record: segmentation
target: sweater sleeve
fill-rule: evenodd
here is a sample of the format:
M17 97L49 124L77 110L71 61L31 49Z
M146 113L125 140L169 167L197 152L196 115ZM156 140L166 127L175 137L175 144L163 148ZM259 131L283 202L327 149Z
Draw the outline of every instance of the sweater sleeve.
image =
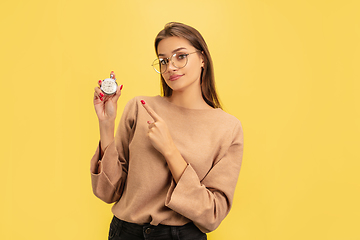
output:
M215 163L206 176L201 181L190 163L186 168L177 184L173 180L168 191L165 204L168 207L189 219L193 221L196 226L204 233L214 231L229 212L232 205L233 197L241 166L243 151L243 134L240 122L235 127L233 134L232 141L225 154Z
M114 140L105 148L103 156L100 156L100 143L95 153L91 160L90 165L92 188L95 196L107 203L112 203L118 201L121 197L127 176L129 153L129 145L131 141L135 127L136 109L135 99L131 99L127 104L124 109ZM98 170L101 164L101 171Z

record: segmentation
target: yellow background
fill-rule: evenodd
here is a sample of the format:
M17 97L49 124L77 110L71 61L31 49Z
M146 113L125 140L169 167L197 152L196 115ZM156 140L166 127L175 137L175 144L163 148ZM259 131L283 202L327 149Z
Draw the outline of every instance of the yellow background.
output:
M320 1L308 0L242 0L238 1L224 0L145 1L135 0L121 1L67 0L9 1L0 2L1 129L1 170L0 239L68 239L106 239L111 216L110 206L93 196L90 180L89 162L96 148L99 136L97 119L92 104L93 90L99 79L107 78L111 69L117 73L118 83L125 85L119 102L118 121L125 103L135 95L156 95L160 92L159 77L150 66L155 56L153 44L156 35L168 21L180 21L195 27L202 33L207 42L214 61L218 91L226 111L240 119L243 125L245 137L244 160L236 191L233 209L217 230L209 235L209 239L274 240L304 239L351 240L360 239L359 226L360 220L360 148L360 80L360 26L359 1L333 0Z

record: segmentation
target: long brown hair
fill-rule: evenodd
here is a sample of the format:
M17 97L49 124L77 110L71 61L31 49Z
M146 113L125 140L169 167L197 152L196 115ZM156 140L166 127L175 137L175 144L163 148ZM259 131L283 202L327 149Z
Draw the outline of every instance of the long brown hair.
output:
M192 45L194 47L202 53L204 58L204 66L201 73L201 78L200 82L202 94L203 98L207 104L214 108L222 108L218 97L216 92L215 85L213 66L209 50L205 41L199 32L194 28L189 26L182 23L174 22L170 22L165 25L164 29L159 32L155 40L155 50L157 55L157 48L161 40L172 36L181 37L187 39ZM172 90L166 83L162 75L161 76L161 80L162 92L163 96L168 97L172 95Z

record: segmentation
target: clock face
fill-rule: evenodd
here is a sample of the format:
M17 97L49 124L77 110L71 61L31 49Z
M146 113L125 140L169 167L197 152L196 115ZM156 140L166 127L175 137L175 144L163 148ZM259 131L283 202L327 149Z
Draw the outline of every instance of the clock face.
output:
M115 81L112 79L105 79L103 81L102 80L101 89L104 93L109 94L113 94L115 93L117 89L117 85Z

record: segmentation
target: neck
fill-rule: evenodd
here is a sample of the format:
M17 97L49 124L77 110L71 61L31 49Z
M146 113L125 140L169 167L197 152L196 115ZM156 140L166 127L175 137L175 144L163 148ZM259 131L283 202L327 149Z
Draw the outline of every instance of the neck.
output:
M191 109L208 109L213 108L207 104L204 100L202 96L201 89L199 88L195 88L197 89L187 89L187 91L173 91L171 96L167 98L170 102L178 106Z

